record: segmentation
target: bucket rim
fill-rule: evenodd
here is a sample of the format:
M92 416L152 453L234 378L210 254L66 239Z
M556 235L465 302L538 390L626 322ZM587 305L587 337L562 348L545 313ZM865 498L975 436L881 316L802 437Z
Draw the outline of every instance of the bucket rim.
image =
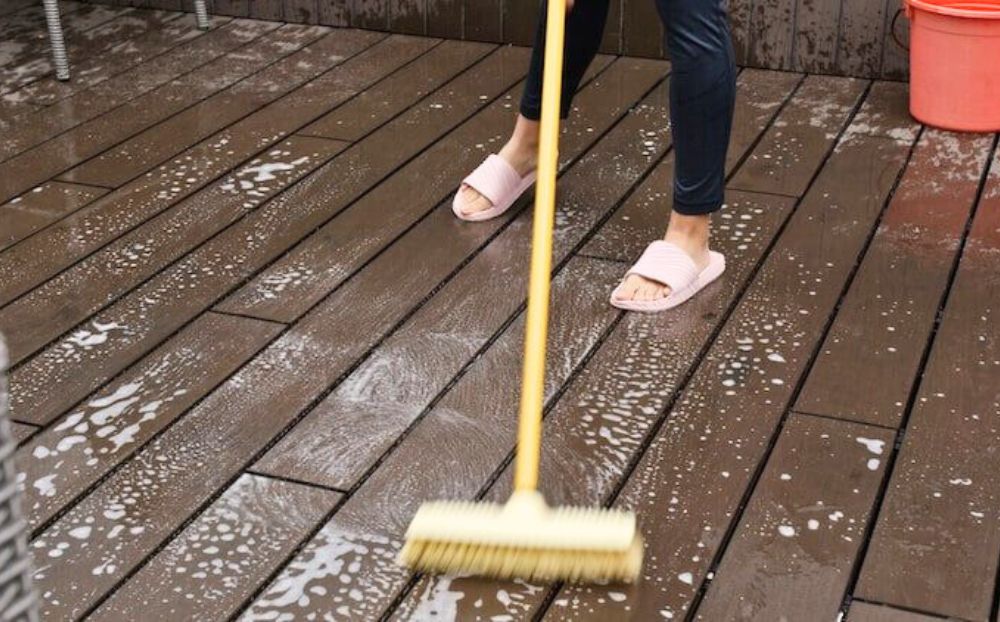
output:
M979 5L983 7L982 9L974 9L960 8L939 4L926 0L904 0L909 10L918 9L939 14L957 17L976 19L995 19L1000 20L1000 3L984 2L963 2L960 4L969 5Z

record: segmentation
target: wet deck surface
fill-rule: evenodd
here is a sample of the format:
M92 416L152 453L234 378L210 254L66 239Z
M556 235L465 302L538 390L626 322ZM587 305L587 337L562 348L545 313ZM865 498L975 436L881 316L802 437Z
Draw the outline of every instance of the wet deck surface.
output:
M393 563L406 524L421 500L439 497L502 498L509 489L531 210L473 226L455 221L448 200L459 178L504 140L529 60L527 49L246 20L215 19L211 31L197 32L190 15L64 3L75 80L64 85L51 80L40 10L21 1L0 11L0 330L8 336L19 461L45 619L447 620L830 620L915 622L936 619L997 620L1000 506L1000 155L993 135L956 135L916 126L906 114L906 85L755 70L741 72L726 207L717 219L714 245L728 256L728 273L695 300L664 316L623 315L605 302L610 290L647 242L662 234L673 164L666 109L669 63L600 56L582 87L563 137L543 486L551 502L616 505L637 510L648 545L645 577L638 586L579 587L412 577Z

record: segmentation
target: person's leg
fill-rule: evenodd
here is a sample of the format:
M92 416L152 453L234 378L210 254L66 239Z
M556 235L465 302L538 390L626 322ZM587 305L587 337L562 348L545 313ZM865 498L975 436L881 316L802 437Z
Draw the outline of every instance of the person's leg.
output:
M609 8L609 0L577 0L567 16L565 37L561 116L566 119L571 109L573 97L587 69L596 55L599 48ZM526 80L519 111L511 137L498 154L512 166L522 177L535 169L537 154L545 33L545 18L547 6L544 1L541 5L529 72ZM463 185L459 192L459 198L462 203L461 210L464 214L472 214L488 209L491 205L490 201L472 188Z
M658 9L666 27L666 40L672 66L670 81L670 116L675 155L674 205L664 239L677 245L689 255L700 269L708 264L709 238L711 214L721 207L724 197L725 162L733 116L736 72L728 22L723 0L657 0ZM630 274L619 295L624 300L654 300L669 295L669 288L662 284Z

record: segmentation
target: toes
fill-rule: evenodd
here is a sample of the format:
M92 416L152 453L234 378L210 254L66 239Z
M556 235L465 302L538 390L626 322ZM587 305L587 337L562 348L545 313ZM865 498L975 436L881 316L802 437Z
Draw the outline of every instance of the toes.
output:
M467 185L463 185L459 191L459 196L460 202L459 209L462 214L469 215L483 211L491 207L491 202L473 188Z
M615 298L624 301L636 301L649 302L658 300L664 298L669 295L670 289L662 284L657 282L645 279L636 275L630 275L624 281L616 293Z

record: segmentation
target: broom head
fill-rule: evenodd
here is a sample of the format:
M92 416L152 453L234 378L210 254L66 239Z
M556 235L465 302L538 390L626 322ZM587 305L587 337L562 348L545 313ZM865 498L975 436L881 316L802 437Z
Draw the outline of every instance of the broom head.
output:
M507 504L449 501L426 503L419 509L406 533L406 542L400 554L400 562L416 571L457 575L474 575L510 579L583 582L634 582L638 577L642 566L643 546L633 514L616 510L581 508L549 508L538 491L514 492Z

